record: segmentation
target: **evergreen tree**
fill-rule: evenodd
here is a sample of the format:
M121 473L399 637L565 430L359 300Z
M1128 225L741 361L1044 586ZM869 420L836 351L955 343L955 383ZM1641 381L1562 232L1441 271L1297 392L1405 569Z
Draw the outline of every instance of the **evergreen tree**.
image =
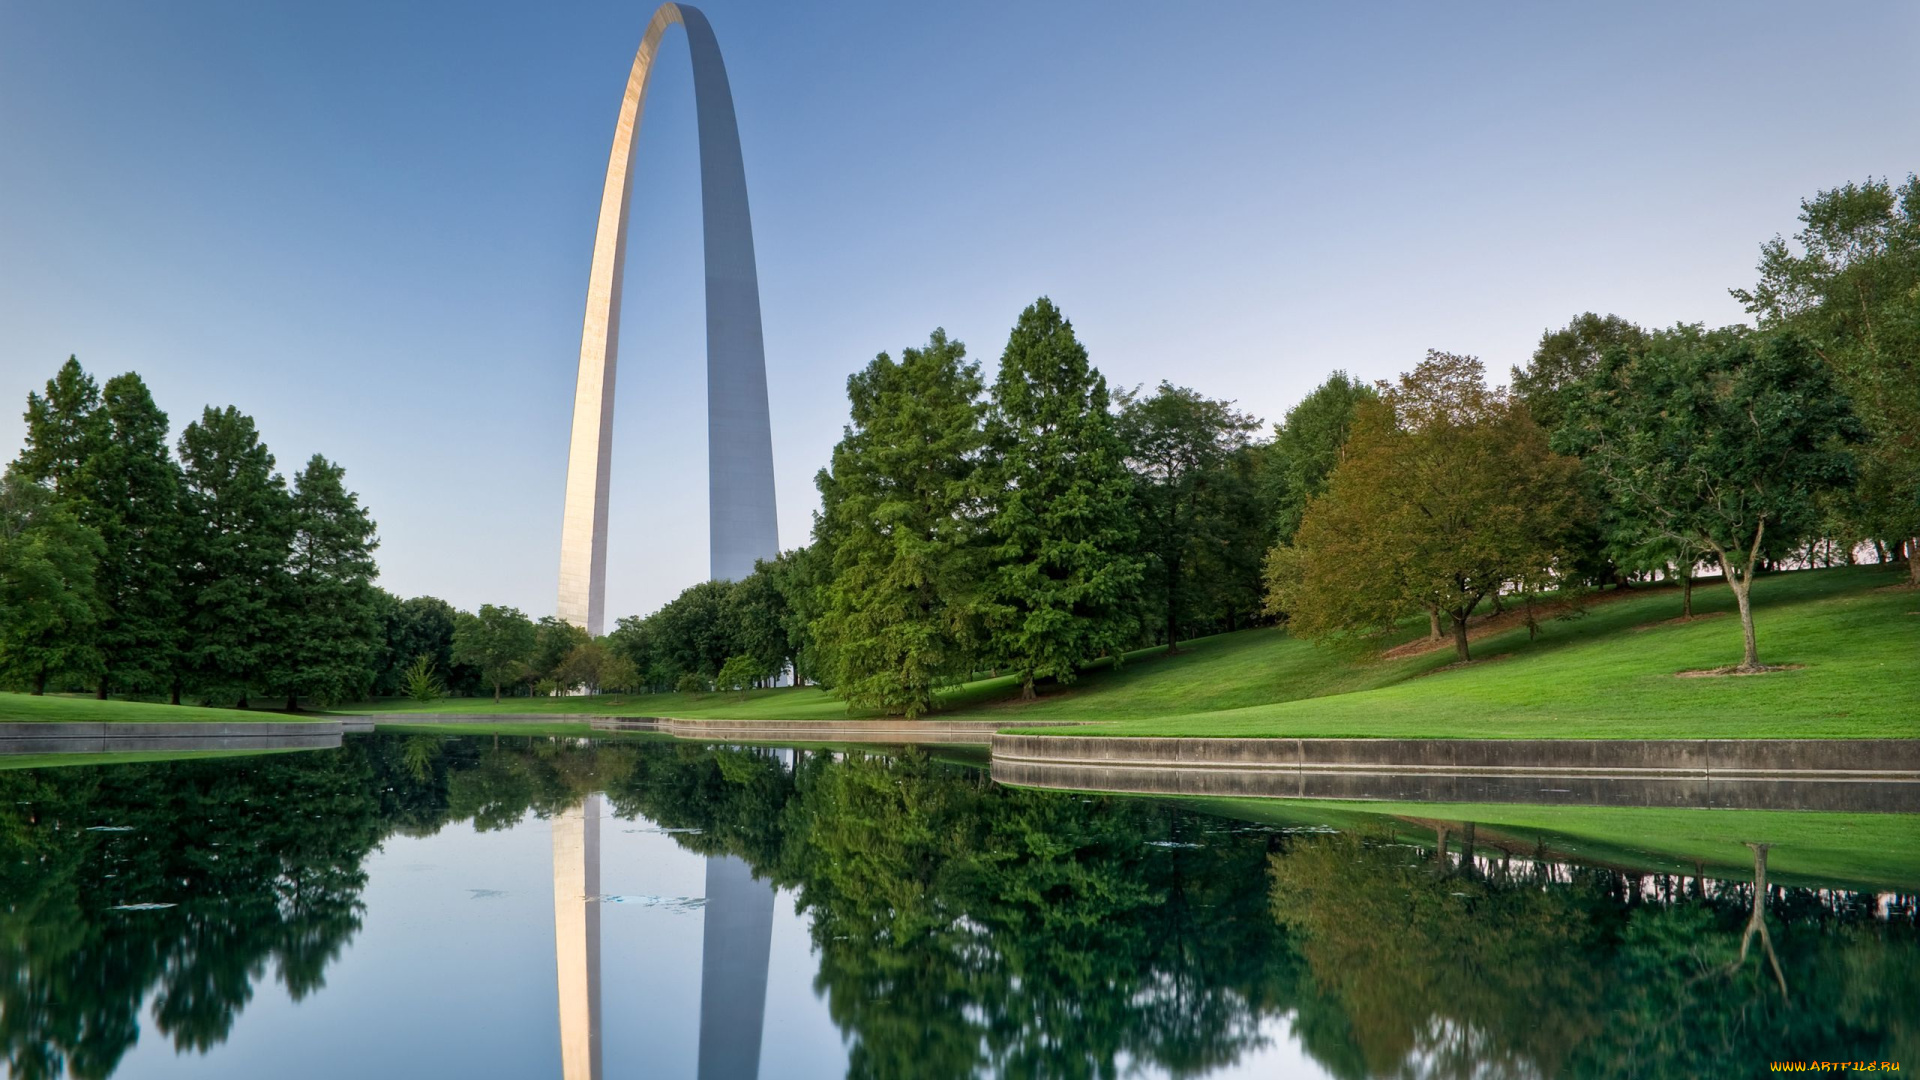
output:
M103 700L112 688L149 694L169 687L178 658L180 615L178 592L181 548L179 473L168 448L168 421L137 374L127 373L106 382L97 413L96 437L73 485L82 499L78 510L106 543L96 577L103 616L96 636L103 668L95 691Z
M987 471L992 568L986 584L986 613L992 653L1020 674L1023 697L1032 698L1036 679L1072 681L1079 666L1125 647L1134 635L1130 606L1141 577L1141 564L1131 553L1137 534L1129 504L1131 483L1104 379L1058 309L1044 296L1024 311L1013 330L992 389L986 424L992 461Z
M98 616L94 575L104 547L98 535L81 522L63 501L17 469L9 468L0 478L0 679L28 686L33 694L43 694L51 678L90 676L98 671L99 661L91 631Z
M822 611L813 628L828 682L852 705L915 716L931 708L936 680L965 673L976 642L977 594L981 577L980 509L975 475L984 447L979 366L966 362L964 346L937 329L925 348L903 350L898 363L884 353L848 381L852 420L834 451L831 466L816 477L823 505L815 520L814 543L831 571Z
M292 503L282 477L273 471L275 458L259 440L253 420L230 406L219 410L208 406L200 420L185 427L178 444L183 478L182 502L188 541L184 547L185 671L201 691L236 695L243 708L274 662L276 644L286 639L275 625L293 530Z
M363 695L370 689L383 630L373 553L378 544L375 524L354 493L345 488L343 468L316 454L295 478L290 508L292 527L288 561L273 625L281 636L271 683L286 693L288 710L294 710L303 696L325 704Z
M16 466L26 480L47 485L62 496L74 497L73 487L83 464L93 451L98 437L97 411L101 402L98 385L72 356L46 384L46 394L29 393L26 414L26 442Z

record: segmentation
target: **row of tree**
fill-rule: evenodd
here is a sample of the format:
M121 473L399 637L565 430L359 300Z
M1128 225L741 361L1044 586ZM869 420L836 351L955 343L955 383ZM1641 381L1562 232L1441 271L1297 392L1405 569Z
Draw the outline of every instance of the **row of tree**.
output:
M170 449L168 421L137 374L125 373L100 385L71 357L41 392L28 395L25 448L0 478L0 681L41 693L50 687L170 697L177 704L184 692L242 705L259 692L331 702L367 692L381 639L380 602L374 585L376 529L337 465L317 454L288 483L249 417L230 407L205 409Z
M1478 360L1434 352L1412 372L1354 406L1352 431L1324 494L1307 503L1297 535L1273 548L1268 560L1269 607L1305 636L1378 642L1403 618L1427 611L1437 637L1442 615L1452 624L1459 657L1469 659L1467 621L1483 602L1663 574L1688 581L1702 562L1720 570L1736 598L1745 640L1739 672L1761 671L1751 600L1755 573L1823 546L1848 553L1872 546L1885 561L1905 550L1911 582L1920 581L1920 178L1896 188L1885 182L1848 185L1804 202L1795 246L1777 238L1763 247L1758 287L1732 291L1756 317L1758 327L1644 329L1615 316L1583 315L1561 331L1546 333L1528 367L1513 371L1513 390L1488 389Z

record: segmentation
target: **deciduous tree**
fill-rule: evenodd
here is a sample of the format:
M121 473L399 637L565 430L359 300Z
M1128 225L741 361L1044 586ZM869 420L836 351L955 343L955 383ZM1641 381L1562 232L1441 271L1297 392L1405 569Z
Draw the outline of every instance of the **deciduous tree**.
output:
M1656 335L1639 355L1610 354L1569 403L1568 433L1578 441L1583 460L1603 477L1611 497L1605 510L1616 533L1670 541L1710 552L1723 568L1738 605L1744 639L1741 671L1760 671L1750 596L1752 578L1760 559L1796 547L1819 515L1821 495L1852 480L1852 443L1861 429L1831 372L1803 337L1793 332L1753 334L1738 326L1710 332L1684 325Z
M1509 583L1536 584L1553 579L1566 553L1565 536L1578 507L1575 460L1554 454L1524 407L1484 382L1484 367L1476 358L1430 351L1426 360L1394 385L1381 384L1381 400L1360 404L1346 453L1323 496L1310 502L1292 551L1271 559L1276 608L1287 613L1293 631L1312 638L1354 637L1374 642L1400 618L1434 608L1452 617L1457 656L1469 660L1468 620L1481 602Z
M479 670L486 683L492 686L495 703L500 702L504 685L518 681L528 675L535 646L535 624L516 608L489 605L482 605L477 614L461 612L456 615L453 643L455 662L471 665Z
M1858 456L1859 483L1846 500L1857 527L1880 540L1906 541L1910 582L1920 587L1920 177L1911 175L1897 188L1886 180L1844 185L1802 202L1797 248L1778 236L1763 246L1756 288L1732 291L1765 329L1790 328L1799 332L1839 379L1869 435Z
M1267 446L1268 461L1262 473L1273 508L1275 541L1291 544L1308 501L1321 494L1346 445L1357 403L1378 397L1374 388L1338 370L1292 408L1275 428L1273 441Z
M1194 578L1203 563L1219 563L1211 550L1233 541L1235 529L1250 512L1251 478L1238 474L1238 459L1259 421L1234 409L1231 401L1209 399L1192 390L1163 381L1152 395L1123 394L1119 422L1133 484L1133 504L1140 523L1139 549L1147 556L1146 579L1151 583L1164 628L1168 651L1176 651ZM1256 554L1265 547L1256 540L1252 549Z
M99 658L92 639L98 615L94 574L105 547L97 534L87 527L58 496L11 467L0 478L0 679L27 685L33 694L43 694L51 677L87 677L99 671Z

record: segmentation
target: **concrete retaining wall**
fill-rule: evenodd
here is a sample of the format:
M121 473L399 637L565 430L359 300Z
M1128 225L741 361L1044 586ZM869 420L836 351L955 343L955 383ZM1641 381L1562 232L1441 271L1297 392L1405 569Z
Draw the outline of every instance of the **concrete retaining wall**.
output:
M906 721L902 720L842 721L751 721L600 717L591 722L595 731L655 731L690 740L864 743L903 745L949 744L988 745L1004 721Z
M1124 738L1064 735L1058 736L996 735L991 743L995 760L1045 766L1127 766L1193 770L1222 769L1245 771L1442 773L1451 775L1506 774L1768 778L1774 777L1920 780L1920 740L1543 740Z
M151 752L339 748L345 727L339 720L264 722L68 723L0 723L0 754Z

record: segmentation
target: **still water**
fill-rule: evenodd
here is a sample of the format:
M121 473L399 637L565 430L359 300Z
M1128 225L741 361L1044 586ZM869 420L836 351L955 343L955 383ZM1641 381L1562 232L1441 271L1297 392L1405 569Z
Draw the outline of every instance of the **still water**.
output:
M1897 1061L1920 1070L1920 947L1913 882L1839 861L1830 881L1775 867L1754 925L1754 867L1636 863L1627 842L1582 857L1548 836L1420 817L1032 792L996 786L977 760L924 754L709 747L682 743L379 735L349 737L343 750L0 772L0 1039L13 1077L1110 1077L1691 1076L1765 1073L1772 1060ZM1845 833L1836 818L1796 823L1793 836ZM1898 843L1915 835L1905 819L1865 826Z

